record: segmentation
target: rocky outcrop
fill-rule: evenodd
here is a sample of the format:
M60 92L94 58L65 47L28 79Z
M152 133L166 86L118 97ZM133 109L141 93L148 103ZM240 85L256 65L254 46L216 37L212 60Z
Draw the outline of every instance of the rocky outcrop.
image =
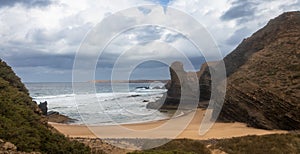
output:
M48 122L63 123L71 123L76 121L76 119L69 118L68 116L63 115L58 112L54 111L49 111L48 113L48 106L47 101L43 102L40 102L40 104L38 106L40 109L42 113L42 115L46 116L46 118Z
M47 115L48 109L47 105L47 101L43 102L40 102L40 104L38 106L42 112L43 115Z
M47 119L49 122L62 123L66 124L68 123L72 123L78 120L74 119L73 119L65 115L60 114L59 112L53 111L49 111L47 114Z
M182 63L177 61L177 62L172 63L170 67L170 74L171 80L166 84L166 88L168 89L167 93L159 100L156 102L152 102L148 103L147 108L158 109L176 109L179 107L183 109L194 108L196 103L197 105L198 103L198 98L199 94L198 81L197 74L192 72L186 72L183 67Z
M208 105L207 100L211 99L211 77L210 70L213 70L218 63L219 62L210 62L204 63L199 71L195 73L193 72L188 72L184 71L182 62L174 62L170 68L170 72L171 80L166 84L167 92L159 101L155 102L151 102L147 104L147 108L158 109L177 109L178 105L179 105L180 101L185 102L182 104L189 102L192 104L198 103L197 107L206 108ZM183 95L181 91L185 91ZM194 107L196 105L190 105Z
M166 103L163 105L175 106L179 104L180 103L181 93L181 83L187 80L187 74L184 70L183 68L183 64L180 62L175 62L171 65L170 70L170 75L171 79L167 86L166 86L168 90L167 92Z
M199 100L200 102L208 100L210 100L211 96L211 86L212 82L211 79L211 75L210 71L213 71L215 66L218 65L218 62L207 62L201 65L200 71L197 72L197 76L199 80L199 85L200 93Z
M282 129L291 130L300 129L300 73L300 17L300 12L293 12L285 13L272 20L263 28L254 34L249 38L245 39L233 52L224 58L228 77L227 82L228 82L227 91L223 107L218 119L221 121L232 121L245 122L250 126L267 129Z

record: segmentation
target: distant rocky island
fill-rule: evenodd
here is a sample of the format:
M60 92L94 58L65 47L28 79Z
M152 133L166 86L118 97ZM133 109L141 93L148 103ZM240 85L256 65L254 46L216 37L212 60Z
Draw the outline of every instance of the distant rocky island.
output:
M266 26L255 33L250 37L246 39L232 52L223 59L226 68L227 76L227 88L225 101L218 119L219 121L232 122L243 122L253 127L267 129L276 129L295 130L300 129L300 48L300 11L285 13L276 18L271 20ZM171 80L167 85L168 91L160 101L147 104L149 108L172 109L177 108L181 98L187 96L182 96L182 83L188 82L195 83L199 83L199 106L205 107L208 104L201 104L201 102L211 99L218 100L218 98L211 98L211 78L210 71L213 71L218 62L208 62L202 65L200 71L196 72L198 82L195 82L195 78L191 77L191 72L185 72L181 62L176 62L171 65L170 70ZM189 95L195 95L197 92L193 92ZM177 73L174 73L175 69Z

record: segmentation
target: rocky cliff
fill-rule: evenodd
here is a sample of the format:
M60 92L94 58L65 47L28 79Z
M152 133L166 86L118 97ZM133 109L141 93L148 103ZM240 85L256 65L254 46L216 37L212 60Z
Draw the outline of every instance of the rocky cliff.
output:
M13 149L6 148L2 149L0 147L0 153L17 153L16 151L32 152L51 153L89 153L89 149L82 144L75 141L71 141L61 134L58 134L51 126L47 125L46 119L42 116L42 112L38 108L36 103L32 101L25 86L8 65L0 59L0 128L0 139L2 139L0 144L5 143L9 144ZM11 150L14 152L9 152Z
M300 129L300 50L300 11L285 13L270 21L266 26L255 33L250 37L243 40L241 44L233 51L223 59L225 64L227 76L227 88L225 101L220 114L217 120L224 121L233 121L244 122L253 127L268 129L282 129L291 130ZM202 65L201 69L197 74L199 81L200 94L199 101L212 99L218 101L218 98L211 98L211 78L210 71L214 70L214 66L218 66L218 62L209 62ZM176 77L176 74L170 68L171 76L171 81L168 85L168 92L165 96L165 101L161 103L163 108L165 104L173 105L177 103L169 103L180 101L180 84ZM187 79L187 73L179 73L182 78ZM216 103L216 107L220 107L220 103ZM181 65L180 67L181 72L184 71ZM200 104L200 106L205 107L205 105ZM190 82L194 84L197 82Z
M285 13L272 20L263 28L254 34L249 38L245 39L235 50L224 58L228 77L227 81L228 83L226 96L224 105L218 119L222 121L232 121L245 122L250 126L267 129L285 129L289 130L300 129L300 53L300 12L293 12Z

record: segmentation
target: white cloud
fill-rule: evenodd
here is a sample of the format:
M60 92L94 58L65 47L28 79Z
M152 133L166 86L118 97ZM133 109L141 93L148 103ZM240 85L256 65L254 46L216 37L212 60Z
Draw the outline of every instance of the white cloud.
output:
M158 0L75 0L63 0L61 1L52 1L40 7L30 7L22 3L5 7L0 7L0 56L5 59L9 59L13 65L15 56L28 57L32 54L67 55L73 54L74 55L86 33L104 18L114 13L132 7L147 4L158 4ZM234 18L227 17L225 21L221 18L229 11L235 13L236 5L239 0L222 1L194 0L182 1L184 0L173 0L168 3L169 7L178 9L190 15L205 27L209 31L224 55L230 52L236 47L238 42L265 25L269 19L273 18L286 11L295 10L300 8L299 0L275 0L271 1L265 0L254 0L253 9L245 16ZM185 39L182 35L171 30L159 29L156 31L148 27L148 29L136 29L121 35L111 45L108 52L112 55L119 54L121 50L128 49L135 45L140 44L141 48L146 45L155 48L152 43L148 44L144 41L159 41L166 42L174 47L182 50L190 56L199 56L194 52L198 52ZM167 21L169 25L177 26L182 24L182 28L195 29L189 26L189 21L182 17L178 16L171 20ZM164 54L160 53L152 53L152 51L135 54L127 58L131 58L145 54L156 54L161 57L169 54L168 48L164 48ZM147 7L140 7L135 12L146 16L154 12L150 9L147 9ZM143 19L136 20L133 16L127 16L123 13L123 18L128 18L128 22L144 23ZM124 26L117 20L110 23L108 27L112 29ZM150 20L157 22L161 20L166 20L163 17L159 18L159 14ZM158 6L154 9L163 10L162 6Z

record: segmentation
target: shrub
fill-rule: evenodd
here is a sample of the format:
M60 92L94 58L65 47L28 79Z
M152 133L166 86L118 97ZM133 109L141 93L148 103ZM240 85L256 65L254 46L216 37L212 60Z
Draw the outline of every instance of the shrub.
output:
M8 141L16 145L19 151L31 152L33 151L45 153L78 153L82 154L86 153L90 153L90 149L82 144L76 141L71 141L67 138L61 134L55 133L47 124L43 123L44 120L41 116L39 112L37 112L37 106L35 102L33 102L23 84L20 80L14 73L5 63L0 60L0 138L6 141Z

